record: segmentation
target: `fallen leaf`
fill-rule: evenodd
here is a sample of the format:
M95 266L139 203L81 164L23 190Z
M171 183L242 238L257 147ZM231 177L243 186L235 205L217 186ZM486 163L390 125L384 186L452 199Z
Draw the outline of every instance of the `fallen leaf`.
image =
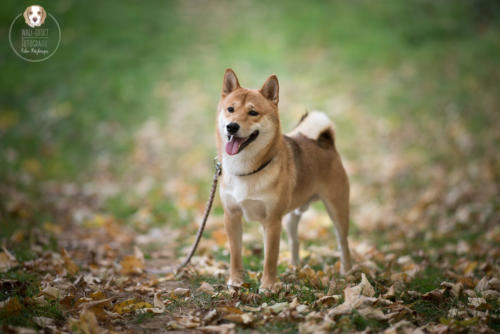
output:
M73 276L74 275L79 271L79 268L78 267L73 261L70 257L66 250L63 247L61 250L61 254L63 258L64 262L64 265L68 273Z
M22 309L22 306L17 297L12 297L7 300L2 302L0 306L0 310L10 316L19 314Z
M197 291L204 292L209 294L213 294L215 291L213 287L209 283L205 282L203 282L197 290Z
M137 301L134 299L129 299L116 304L115 304L113 308L113 312L120 314L128 313L139 309L148 308L152 308L153 306L149 303L141 301Z
M382 312L382 310L373 308L374 307L364 307L358 310L358 311L363 317L372 319L381 320L387 320L389 317Z
M136 274L140 274L142 273L144 268L144 261L134 255L128 255L123 258L120 264L121 264L121 274L125 275Z
M273 305L268 307L273 313L277 314L279 313L288 307L288 303L287 302L283 302L281 303L277 303Z
M40 316L38 317L34 317L32 318L35 323L39 326L43 328L45 328L49 326L53 326L55 324L55 320L51 318Z
M235 324L230 323L232 324L211 325L211 326L198 327L197 330L208 333L227 334L234 334L235 332Z
M215 309L213 309L207 313L203 318L203 321L206 323L210 323L217 315L217 310Z
M341 296L339 295L333 295L331 296L324 296L317 300L314 304L314 306L317 306L330 307L335 304L340 300Z
M223 319L234 322L244 324L249 324L254 321L254 317L249 313L243 313L239 314L233 313L228 314L224 315Z
M104 332L104 331L99 325L96 317L94 313L88 310L83 310L80 314L79 320L69 320L69 327L72 332L81 332L87 334L100 334Z
M190 290L186 288L177 288L173 290L173 294L178 297L189 296L190 294Z
M59 299L61 295L61 291L58 289L49 285L44 289L40 292L46 295L55 299Z
M438 289L434 289L434 290L428 292L422 295L422 299L431 301L438 302L442 301L444 298L443 293L444 289L442 290Z

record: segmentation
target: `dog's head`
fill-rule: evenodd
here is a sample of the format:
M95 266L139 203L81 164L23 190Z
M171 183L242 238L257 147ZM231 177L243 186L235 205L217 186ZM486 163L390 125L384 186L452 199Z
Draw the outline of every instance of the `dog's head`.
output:
M46 17L46 12L43 7L37 5L33 5L28 7L27 7L23 14L25 19L26 24L27 24L32 28L41 26L44 22Z
M278 111L279 91L279 84L276 76L272 75L266 80L261 89L257 90L244 88L240 86L238 79L233 70L227 69L224 76L221 98L218 108L218 122L217 126L220 141L223 146L223 150L227 156L251 156L269 146L275 138L276 135L281 133Z

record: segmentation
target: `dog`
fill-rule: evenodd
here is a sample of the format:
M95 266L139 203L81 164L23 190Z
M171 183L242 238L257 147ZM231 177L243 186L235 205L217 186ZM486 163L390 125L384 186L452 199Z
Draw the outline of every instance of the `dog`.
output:
M260 221L264 231L264 268L260 287L261 291L272 289L277 280L277 268L282 220L284 216L291 254L291 261L296 267L299 263L298 224L302 214L314 200L322 200L334 224L341 256L341 271L345 272L351 269L351 260L347 237L349 224L349 185L348 178L335 145L334 125L324 113L314 112L305 115L295 129L286 135L282 134L278 111L279 85L276 75L271 75L259 90L242 88L233 69L226 69L224 76L221 97L217 107L216 136L218 158L222 165L220 196L224 210L224 223L230 249L230 270L228 286L238 287L243 283L242 244L242 217L249 221Z
M27 7L23 14L25 19L26 24L32 28L39 27L45 22L46 16L46 12L43 7L37 5L34 5Z

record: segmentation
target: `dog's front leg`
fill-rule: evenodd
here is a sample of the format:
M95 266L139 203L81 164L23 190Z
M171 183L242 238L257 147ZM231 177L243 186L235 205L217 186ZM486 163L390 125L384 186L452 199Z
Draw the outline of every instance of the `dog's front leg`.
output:
M230 247L230 276L228 282L228 286L241 286L243 283L243 273L244 273L242 261L242 214L240 210L235 209L233 210L225 210L224 217L225 230L227 234Z
M260 288L264 290L267 289L272 289L274 284L277 280L277 265L279 253L280 238L281 232L281 219L274 219L269 221L264 225L265 235L265 257L264 270Z

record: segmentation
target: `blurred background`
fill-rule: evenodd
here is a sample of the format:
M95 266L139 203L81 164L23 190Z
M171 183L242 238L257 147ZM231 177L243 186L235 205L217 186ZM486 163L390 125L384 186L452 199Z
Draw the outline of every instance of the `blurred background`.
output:
M14 245L33 227L45 233L61 233L72 223L93 225L108 219L145 234L153 228L168 229L180 255L191 240L209 190L215 146L215 114L225 68L233 68L244 87L258 88L270 74L276 74L280 82L280 114L285 131L291 130L303 113L314 108L326 112L336 123L339 149L352 182L352 239L368 242L383 250L393 246L407 253L430 246L429 255L439 260L441 247L462 245L462 251L499 243L499 182L500 4L493 0L428 1L201 1L100 1L42 0L37 2L58 20L62 30L62 42L56 54L42 63L28 63L18 58L6 42L10 22L31 2L6 0L0 6L0 31L5 41L0 47L0 236L28 259L34 248ZM333 238L332 228L319 204L307 215L301 233L306 244ZM217 201L204 245L224 248L225 240L221 225L222 209ZM188 231L182 238L175 230ZM481 251L480 258L493 255Z

